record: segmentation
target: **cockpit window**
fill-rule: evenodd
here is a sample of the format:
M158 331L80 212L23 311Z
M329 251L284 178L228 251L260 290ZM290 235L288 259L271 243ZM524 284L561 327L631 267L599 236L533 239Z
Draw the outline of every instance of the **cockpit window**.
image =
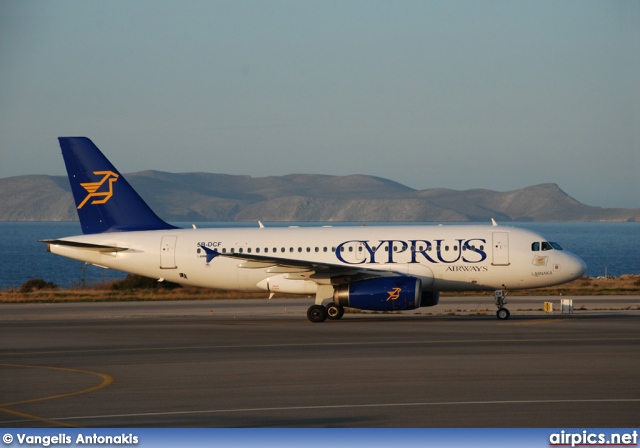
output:
M554 242L549 242L543 241L545 242L536 242L532 243L531 250L534 251L546 251L555 249L556 250L563 250L559 244Z

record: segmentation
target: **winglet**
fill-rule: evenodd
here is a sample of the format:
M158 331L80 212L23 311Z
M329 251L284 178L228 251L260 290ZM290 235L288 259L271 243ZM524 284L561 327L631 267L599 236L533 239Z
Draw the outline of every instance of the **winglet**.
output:
M498 226L497 222L493 219L495 218L491 218L492 225L494 226Z

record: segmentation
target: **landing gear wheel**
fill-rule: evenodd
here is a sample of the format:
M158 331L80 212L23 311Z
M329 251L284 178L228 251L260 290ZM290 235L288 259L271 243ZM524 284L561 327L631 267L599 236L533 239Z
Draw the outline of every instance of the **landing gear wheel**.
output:
M328 319L333 320L338 320L342 318L344 314L344 307L340 305L333 303L328 305L327 305L326 309L327 311L327 315Z
M312 305L307 312L307 316L309 320L314 323L318 323L323 322L327 319L328 315L327 310L324 306L320 305Z
M506 303L507 290L504 284L501 286L505 289L501 290L496 290L494 294L495 304L498 309L496 314L498 319L503 320L507 320L510 316L510 312L504 306Z
M505 308L499 308L496 314L498 318L498 319L505 320L509 318L510 316L510 312Z

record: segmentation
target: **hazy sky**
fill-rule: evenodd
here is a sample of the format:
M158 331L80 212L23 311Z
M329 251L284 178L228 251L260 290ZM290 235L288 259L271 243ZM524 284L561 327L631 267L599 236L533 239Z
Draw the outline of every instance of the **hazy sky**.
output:
M63 135L88 135L123 173L151 169L174 172L204 171L260 177L295 173L366 174L388 178L417 189L434 188L512 190L551 181L582 203L607 207L640 207L640 1L457 1L241 0L219 1L65 1L0 0L0 178L26 174L64 174L64 166L56 138Z

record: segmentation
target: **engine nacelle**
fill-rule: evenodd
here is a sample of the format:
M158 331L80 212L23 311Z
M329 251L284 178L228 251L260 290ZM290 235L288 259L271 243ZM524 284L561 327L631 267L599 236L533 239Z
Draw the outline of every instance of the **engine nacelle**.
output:
M419 307L421 299L421 280L417 278L408 276L398 276L396 277L382 277L358 281L347 284L337 285L334 290L334 302L342 306L366 310L379 311L388 311L411 310Z
M420 307L426 307L438 305L439 301L439 291L423 291L421 297Z

